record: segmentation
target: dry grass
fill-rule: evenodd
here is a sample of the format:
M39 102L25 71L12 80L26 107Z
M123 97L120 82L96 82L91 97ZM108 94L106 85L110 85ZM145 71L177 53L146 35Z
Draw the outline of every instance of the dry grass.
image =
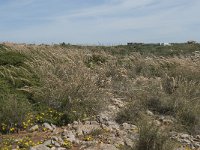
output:
M97 84L98 80L98 74L93 70L87 67L85 63L89 54L86 50L82 52L72 49L66 50L56 46L54 47L41 49L39 48L33 51L28 51L32 57L31 61L26 64L40 77L40 81L41 85L38 87L33 87L30 92L33 93L33 99L35 103L42 105L46 105L50 107L66 113L66 117L70 117L66 120L71 121L78 119L82 119L85 117L90 117L100 112L104 107L106 100L106 94ZM72 116L71 112L76 112L75 115ZM24 52L27 53L26 49Z
M176 118L182 128L192 133L197 132L200 128L199 114L200 106L199 99L200 101L200 60L187 50L187 55L181 52L179 54L171 56L171 52L163 54L164 51L156 51L156 55L142 51L136 50L132 51L129 47L98 47L63 45L16 45L10 44L5 49L10 52L19 53L25 57L19 66L9 65L0 66L0 75L3 83L11 82L12 89L23 92L25 98L31 105L31 109L38 111L38 108L43 109L50 107L64 113L63 119L67 122L92 116L99 113L113 97L123 99L131 105L120 112L117 121L122 122L126 121L133 122L137 122L138 118L148 109L159 115L170 115ZM178 44L174 47L178 49ZM177 50L176 53L180 52Z

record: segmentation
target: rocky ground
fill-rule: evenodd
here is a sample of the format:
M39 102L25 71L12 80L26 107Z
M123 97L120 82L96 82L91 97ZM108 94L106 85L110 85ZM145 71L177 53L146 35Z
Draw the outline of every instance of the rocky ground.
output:
M52 124L45 123L41 126L37 125L32 126L27 133L22 133L15 135L15 141L19 141L24 136L28 136L32 138L30 139L39 143L29 149L33 150L63 150L67 149L76 150L112 150L129 149L133 149L135 145L139 138L139 129L136 125L125 123L119 124L112 119L121 107L126 105L119 99L113 100L113 104L109 106L109 110L103 112L97 116L94 120L86 121L74 121L73 123L63 127L57 127ZM178 143L180 143L176 150L184 150L188 149L200 150L200 135L195 136L195 137L188 134L183 133L179 133L171 131L170 134L172 139ZM156 116L150 111L145 112L153 118L156 124L162 128L171 124L175 122L172 117L166 116ZM21 147L17 145L13 145L12 149L17 149ZM42 129L47 129L43 132Z

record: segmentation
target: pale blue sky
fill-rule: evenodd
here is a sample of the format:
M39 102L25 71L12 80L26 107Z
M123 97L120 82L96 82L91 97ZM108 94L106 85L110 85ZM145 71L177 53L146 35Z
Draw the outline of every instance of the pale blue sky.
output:
M0 42L6 41L24 43L22 42L33 43L58 43L62 42L78 44L121 44L132 41L135 42L183 42L189 40L193 40L200 41L200 0L0 0Z

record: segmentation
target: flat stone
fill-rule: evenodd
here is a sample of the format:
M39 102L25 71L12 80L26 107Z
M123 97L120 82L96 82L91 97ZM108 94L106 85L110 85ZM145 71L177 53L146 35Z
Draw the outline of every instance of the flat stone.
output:
M126 131L122 130L117 130L116 132L116 136L121 137L127 136L128 133Z
M56 147L60 147L61 146L59 142L58 144L57 140L54 144Z
M98 125L100 124L96 121L90 121L90 124L93 125Z
M107 124L110 128L118 130L120 129L119 123L118 125L116 122L112 121L108 121Z
M75 136L72 131L66 131L62 133L64 134L63 135L65 139L71 142L75 142L76 140Z
M58 150L68 150L66 148L60 147L58 148L56 149Z
M107 141L109 144L120 145L124 145L124 140L120 137L116 137L115 134L110 134L108 138L107 137Z
M85 121L84 125L85 124L86 125L90 125L90 121Z
M108 118L105 114L101 114L97 116L97 120L99 123L106 124L109 119Z
M135 143L133 142L134 141L128 138L125 138L124 140L126 145L132 148L133 148Z
M54 146L50 149L52 150L56 150L58 149Z
M51 142L54 146L55 142L54 139L53 141L52 139Z
M49 150L51 149L42 144L35 146L30 148L30 150Z
M158 120L154 120L154 124L157 126L161 126L161 122Z
M54 129L51 125L47 123L43 123L42 126L51 131L55 130Z
M55 141L58 141L58 137L54 136L52 136L51 139Z
M114 145L101 143L100 145L91 146L85 149L86 150L118 150Z
M71 129L72 127L73 129L73 125L71 124L67 124L67 127Z
M74 121L73 124L74 125L78 125L80 123L78 121Z
M81 128L77 128L76 131L76 135L78 136L82 136L83 134L83 132Z
M56 147L54 146L50 149L52 150L56 150Z
M152 116L154 115L153 112L152 112L148 110L146 112L147 115Z
M180 134L180 138L185 139L191 138L190 137L190 135L186 134Z
M200 135L196 135L196 139L199 139L200 141Z
M191 141L187 139L182 139L181 142L184 143L189 144L187 145L191 144Z
M108 132L109 132L113 131L112 127L108 126L104 124L102 124L101 127L101 129L103 129Z
M51 123L51 127L55 130L56 129L56 125L55 125Z
M80 133L80 129L84 135L87 134L89 134L93 131L99 129L101 129L100 125L81 125L83 126L79 126L77 130L79 130Z
M193 144L195 148L200 148L200 143L195 143Z
M62 143L64 142L62 138L59 136L58 139L59 142Z
M39 126L37 125L32 126L29 130L31 132L37 131L39 128Z
M114 145L108 144L100 144L100 150L118 150Z
M138 127L134 125L126 123L123 123L122 125L122 129L125 130L134 130L138 129Z
M131 125L127 123L123 123L122 125L122 129L126 130L130 130L131 129Z
M113 139L114 140L113 143L115 146L124 145L125 145L124 140L121 138L115 138L115 140Z
M52 144L51 141L52 140L48 140L44 142L43 145L47 146Z

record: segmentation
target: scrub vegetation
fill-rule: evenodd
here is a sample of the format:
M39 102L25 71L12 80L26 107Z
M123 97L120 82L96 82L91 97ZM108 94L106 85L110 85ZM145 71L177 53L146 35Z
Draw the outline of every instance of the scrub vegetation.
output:
M171 46L163 46L151 44L124 46L77 46L63 43L59 45L38 45L0 44L0 132L3 134L14 133L20 130L25 130L35 123L41 123L46 122L55 124L59 126L78 120L82 120L93 117L106 108L113 97L118 97L123 99L128 104L117 114L116 119L118 123L129 122L135 124L140 124L142 118L148 117L146 114L147 109L157 115L169 115L177 120L174 130L183 131L193 134L200 133L200 54L200 44L175 44ZM139 149L148 149L140 146L148 146L147 138L153 136L154 143L166 141L164 136L157 133L154 128L146 131L147 127L141 127L141 140L138 144Z

